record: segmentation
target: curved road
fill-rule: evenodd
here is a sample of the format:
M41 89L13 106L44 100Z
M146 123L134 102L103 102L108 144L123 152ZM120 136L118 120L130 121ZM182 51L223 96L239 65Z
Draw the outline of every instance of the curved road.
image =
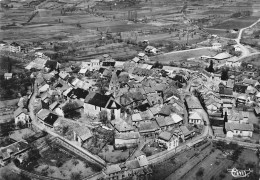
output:
M244 28L240 29L238 36L236 39L233 40L235 40L237 44L240 48L242 52L242 54L239 59L241 59L250 55L251 54L249 50L244 46L240 43L242 37L243 31L249 28L252 28L254 26L259 22L260 22L260 19L258 19L258 20L249 26Z

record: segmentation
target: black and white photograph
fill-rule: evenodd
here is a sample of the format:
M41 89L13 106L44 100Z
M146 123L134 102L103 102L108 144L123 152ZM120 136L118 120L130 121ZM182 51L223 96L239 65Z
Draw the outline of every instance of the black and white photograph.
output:
M0 0L0 180L260 180L260 0Z

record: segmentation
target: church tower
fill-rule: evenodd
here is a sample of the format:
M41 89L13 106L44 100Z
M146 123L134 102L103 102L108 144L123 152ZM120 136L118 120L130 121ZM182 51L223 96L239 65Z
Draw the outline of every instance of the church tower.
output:
M109 92L115 97L120 88L120 85L118 77L115 71L114 73L113 71L109 86Z

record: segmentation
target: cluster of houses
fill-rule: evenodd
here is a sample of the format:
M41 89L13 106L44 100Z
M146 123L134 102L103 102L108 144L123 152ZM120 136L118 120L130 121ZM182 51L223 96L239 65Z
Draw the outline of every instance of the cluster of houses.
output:
M147 179L151 178L152 172L151 167L150 169L149 163L145 155L141 155L132 160L131 160L124 162L120 164L115 164L108 166L102 170L102 178L110 180L115 179L123 179L127 178L140 179Z
M35 104L37 111L36 116L38 120L43 126L54 130L64 125L68 120L65 116L63 108L68 102L76 102L77 107L74 109L82 109L82 112L89 117L97 118L102 111L107 112L108 126L116 132L114 143L115 148L129 147L138 146L141 137L147 137L154 138L157 143L169 150L176 148L179 144L180 139L184 141L194 136L195 132L190 128L188 128L187 123L203 125L202 117L195 111L189 115L189 121L185 115L186 108L180 87L187 83L189 79L189 74L188 70L180 68L166 66L162 69L154 68L150 65L145 63L148 57L143 53L139 53L138 56L127 62L117 62L108 55L104 55L101 60L95 59L82 63L78 72L72 72L71 68L66 67L62 68L59 63L39 56L25 68L30 69L34 68L41 71L31 73L31 77L35 78L35 83L38 88L37 102ZM81 145L92 137L89 128L76 122L72 129L74 134L73 139ZM86 77L86 73L97 73L100 78L108 80L108 85L105 94L98 91L96 84L96 80ZM28 119L28 115L22 110L17 110L19 115L15 115L18 120ZM188 107L194 110L196 105L201 107L198 101L187 104L195 107ZM78 128L83 128L87 130L85 132Z
M220 75L216 74L211 74L205 71L196 73L191 80L191 89L196 90L199 95L204 103L204 107L207 111L216 136L232 138L240 137L250 139L253 135L254 129L253 122L249 120L249 114L254 113L257 117L259 114L259 102L258 98L260 94L259 91L259 83L257 79L257 74L252 67L248 70L235 73L234 71L230 70L230 75L228 80L221 80Z

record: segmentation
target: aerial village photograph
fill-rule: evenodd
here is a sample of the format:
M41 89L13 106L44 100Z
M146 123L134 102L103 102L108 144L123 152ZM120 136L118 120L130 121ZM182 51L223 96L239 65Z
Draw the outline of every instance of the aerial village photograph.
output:
M260 0L0 0L0 180L238 180L260 180Z

